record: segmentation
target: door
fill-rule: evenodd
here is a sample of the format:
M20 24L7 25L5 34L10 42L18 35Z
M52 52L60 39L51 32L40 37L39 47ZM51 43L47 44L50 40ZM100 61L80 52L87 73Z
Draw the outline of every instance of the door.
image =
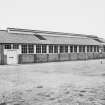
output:
M18 57L16 51L8 51L7 56L7 64L17 64L18 62Z

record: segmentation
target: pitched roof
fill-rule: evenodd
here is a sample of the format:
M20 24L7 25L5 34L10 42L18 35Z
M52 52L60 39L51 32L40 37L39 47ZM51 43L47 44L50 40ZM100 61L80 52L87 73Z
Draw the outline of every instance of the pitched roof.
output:
M50 36L46 35L43 35L43 37L47 40L43 40L43 43L48 44L67 44L80 45L99 45L100 43L99 42L94 40L94 39L89 38L75 37L71 37L57 36L52 36L48 35ZM41 35L41 34L40 33L40 35Z
M98 45L101 43L97 41L92 38L79 36L80 37L74 36L76 37L70 36L66 36L65 34L63 35L57 35L57 36L53 34L49 33L51 34L41 33L43 32L39 33L28 34L27 31L25 34L21 33L11 33L6 30L0 30L0 43L27 43L42 44L71 44L86 45ZM42 39L42 40L40 39L41 37ZM38 36L39 34L39 38Z
M0 31L0 43L37 43L41 40L39 39L33 35L29 34L31 35L25 34L18 34L14 33L16 34L12 33L8 33L7 31Z

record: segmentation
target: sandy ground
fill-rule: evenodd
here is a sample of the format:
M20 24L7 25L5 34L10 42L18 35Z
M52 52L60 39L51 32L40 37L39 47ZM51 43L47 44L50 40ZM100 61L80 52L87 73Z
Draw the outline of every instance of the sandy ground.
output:
M0 68L0 103L5 102L9 105L105 105L105 59L101 65L100 60L91 60L87 61L77 61L57 62L49 63L21 65L1 65Z

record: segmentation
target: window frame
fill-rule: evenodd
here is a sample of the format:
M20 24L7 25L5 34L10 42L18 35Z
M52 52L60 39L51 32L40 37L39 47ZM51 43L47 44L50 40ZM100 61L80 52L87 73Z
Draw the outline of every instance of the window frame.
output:
M73 53L74 52L73 49L74 49L72 44L71 46L70 44L70 52Z
M23 54L27 54L28 52L28 45L26 44L22 44L21 47L21 53Z
M13 49L19 49L19 45L17 44L13 44Z
M58 53L58 45L54 45L54 53Z
M11 44L5 44L4 47L4 49L12 49Z
M42 53L47 53L47 45L42 45Z
M65 45L64 48L65 51L63 52L68 53L68 45Z
M54 53L54 46L53 45L49 45L49 53Z
M28 44L28 53L34 53L34 45L32 44Z
M42 48L40 44L37 44L36 47L36 53L41 53L41 48Z

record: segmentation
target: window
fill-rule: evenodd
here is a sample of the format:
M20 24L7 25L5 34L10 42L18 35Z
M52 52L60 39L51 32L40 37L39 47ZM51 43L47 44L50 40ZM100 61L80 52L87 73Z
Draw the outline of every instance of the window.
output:
M64 45L60 46L60 53L63 53L64 51L64 46L62 46Z
M36 45L36 53L41 53L41 45Z
M53 53L53 49L54 51L53 46L53 45L49 45L49 53Z
M90 52L92 52L92 50L93 46L90 46Z
M97 46L97 52L99 52L99 46Z
M68 46L66 44L65 49L66 54L68 51Z
M97 48L97 46L94 46L94 52L96 52Z
M27 53L27 45L25 44L26 45L22 45L22 53Z
M85 46L83 46L83 52L85 52Z
M54 53L58 53L58 46L56 44L54 47Z
M79 45L79 52L85 52L85 46L81 45L80 47Z
M105 53L105 46L103 46L103 50Z
M77 47L78 46L74 45L74 52L77 52Z
M11 49L11 44L6 44L5 47L5 49Z
M70 46L70 52L73 52L73 46Z
M46 53L47 47L46 45L42 45L42 53Z
M18 44L13 44L13 49L19 49L19 48Z
M79 52L82 52L82 46L79 46Z
M28 45L28 53L34 53L34 45L30 45L32 44Z
M89 46L87 46L87 52L91 51L89 50Z

